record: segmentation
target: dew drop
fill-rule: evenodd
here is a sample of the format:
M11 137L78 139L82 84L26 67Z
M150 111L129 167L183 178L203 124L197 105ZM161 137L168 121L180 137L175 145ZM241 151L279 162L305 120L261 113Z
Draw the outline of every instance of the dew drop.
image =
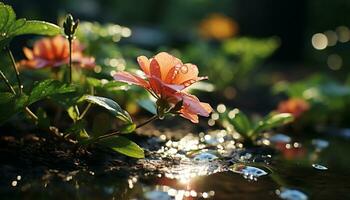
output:
M183 65L180 69L181 73L186 74L188 71L188 67L185 65Z

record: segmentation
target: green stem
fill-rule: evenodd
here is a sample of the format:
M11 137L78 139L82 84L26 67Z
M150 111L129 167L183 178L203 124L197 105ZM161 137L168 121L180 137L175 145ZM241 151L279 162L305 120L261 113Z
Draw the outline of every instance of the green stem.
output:
M88 104L85 109L84 109L82 113L79 117L79 120L83 118L84 118L84 117L87 113L90 108L91 108L92 104L93 103L88 103Z
M70 37L68 37L69 47L69 83L72 83L72 38Z
M8 46L7 48L6 46L6 50L11 60L12 64L13 67L15 71L18 84L19 88L20 96L23 92L23 86L20 79L20 75L14 58L12 53ZM35 122L39 119L38 118L28 107L25 107L25 112L29 115L31 119ZM8 86L11 92L15 95L16 95L16 93L12 86L10 84L8 80L5 75L1 72L1 75L5 82Z
M16 93L14 89L10 83L9 82L9 81L3 72L0 70L0 74L5 83L9 89L13 94L17 94Z
M25 107L25 111L31 118L34 122L37 122L38 118L28 107Z
M15 71L18 84L19 88L19 91L21 95L23 91L23 86L21 82L20 77L19 71L16 64L15 60L11 51L7 45L6 50L11 60L12 64L13 67Z
M94 142L110 137L120 134L120 130L115 130L117 131L113 131L109 133L98 137L94 139ZM137 129L144 126L145 125L157 119L158 119L158 115L154 115L154 116L150 118L144 122L138 125L137 125L135 129Z

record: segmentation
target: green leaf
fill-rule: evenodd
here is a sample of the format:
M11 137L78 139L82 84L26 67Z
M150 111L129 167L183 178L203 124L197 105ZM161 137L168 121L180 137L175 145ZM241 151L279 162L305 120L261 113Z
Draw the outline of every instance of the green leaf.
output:
M99 144L103 145L103 146L111 148L111 149L120 153L126 155L130 157L139 158L144 158L144 152L142 148L135 143L128 139L124 137L120 136L112 136L114 137L107 138L100 141L99 140Z
M89 138L90 137L88 133L87 133L85 129L86 125L86 121L82 120L79 120L70 127L66 132L73 135L79 140L84 140Z
M251 129L251 123L248 118L244 113L237 109L233 109L235 110L230 111L228 116L229 120L234 127L237 132L243 135L247 135L248 133Z
M0 3L0 47L1 49L8 45L15 36L26 34L52 35L56 35L61 33L61 28L54 24L42 21L21 19L16 20L16 15L12 7L1 2Z
M143 108L153 114L157 114L157 109L155 105L155 102L152 101L147 99L142 99L144 100L139 100L137 103Z
M119 128L120 132L123 134L127 134L133 132L136 128L136 124L132 123L132 124L123 125L123 126Z
M80 93L76 91L74 92L67 93L57 94L50 96L50 100L51 99L55 102L59 104L59 106L61 106L65 108L66 110L73 106L77 105L81 100L84 96L85 95L80 94Z
M30 34L47 35L52 36L57 35L61 33L61 28L58 26L54 24L42 21L32 20L27 20L25 24L18 29L15 30L13 34L13 36L23 35L26 34Z
M79 119L80 113L79 115L79 111L77 107L78 106L72 106L68 108L67 111L67 112L71 119L75 122Z
M85 100L92 103L102 107L109 111L112 114L117 118L123 121L129 123L127 124L132 124L133 122L128 112L124 110L114 101L110 99L102 97L89 95L87 95L84 97L84 101Z
M27 105L28 100L28 96L27 96L23 94L21 96L15 95L14 95L11 93L6 92L4 93L0 93L0 124L1 124L6 121L14 115L24 110L24 109Z
M258 133L264 131L270 130L277 127L284 125L293 121L294 119L294 117L289 113L281 113L277 114L274 114L270 116L267 116L264 120L260 121L259 121L254 130L253 133Z
M50 120L47 115L47 114L44 109L40 108L39 107L36 113L37 118L38 116L38 126L41 128L45 129L49 128L50 124Z
M29 98L29 104L31 104L39 100L58 94L73 92L75 91L75 87L74 87L71 85L63 83L57 80L49 79L41 82L37 82L34 86Z

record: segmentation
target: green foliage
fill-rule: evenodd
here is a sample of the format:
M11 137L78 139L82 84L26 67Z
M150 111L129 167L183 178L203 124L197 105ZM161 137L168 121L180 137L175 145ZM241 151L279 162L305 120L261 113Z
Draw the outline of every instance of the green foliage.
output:
M18 96L20 95L15 95L11 93L5 92L1 93L0 94L0 124L4 123L6 121L14 115L22 111L23 111L27 104L28 100L28 96L24 95Z
M39 127L43 129L48 129L50 125L50 120L47 114L44 109L40 108L39 107L36 113L36 115L38 118L37 124L38 126Z
M237 109L232 109L234 110L224 112L219 114L219 122L226 128L233 127L235 131L239 133L244 139L253 141L262 133L284 125L289 123L293 121L294 119L292 115L288 113L271 113L262 119L257 121L250 119L241 111Z
M65 131L71 135L75 136L78 140L84 140L89 138L90 137L88 133L87 133L85 129L86 125L86 121L82 120L78 120L80 121L76 121L68 130Z
M16 36L27 34L51 35L56 35L61 33L61 28L56 25L47 22L34 20L18 19L16 21L16 15L11 6L5 4L0 1L0 48L3 48L10 43L11 40Z
M201 73L209 77L209 81L215 85L215 89L219 90L224 89L229 86L235 85L237 87L243 87L247 85L252 85L251 79L249 78L253 71L266 59L274 53L279 46L279 40L273 37L271 38L258 39L245 37L235 38L229 39L220 43L220 47L214 46L208 42L201 41L190 45L184 52L182 57L196 64L201 67ZM212 77L220 77L220 79L216 79Z
M67 93L74 92L76 88L71 85L65 83L59 82L61 81L50 79L48 79L40 82L36 82L31 93L29 97L29 104L31 104L37 101L54 95Z
M156 103L148 99L141 99L143 100L139 100L137 103L143 108L149 112L155 115L156 113L157 115L157 109L155 104Z
M285 94L290 98L298 98L303 99L309 103L310 107L309 111L303 117L303 121L300 123L307 124L321 124L346 125L348 117L350 103L350 88L348 85L342 84L326 75L316 74L300 81L290 82L283 81L275 85L273 89L273 93L281 93Z
M85 100L92 103L104 108L109 111L112 115L119 119L128 124L132 124L133 122L131 117L128 112L127 112L120 107L116 102L112 100L107 98L89 95L87 95L84 97L84 101Z
M122 136L115 136L99 141L99 145L100 144L106 147L110 148L115 151L128 156L136 158L144 158L144 152L142 148L137 145L137 144L126 138Z
M267 131L272 129L289 123L293 121L294 119L292 115L288 113L280 113L276 114L271 114L266 117L262 120L257 123L256 123L255 127L251 132L252 135L257 134L261 132Z

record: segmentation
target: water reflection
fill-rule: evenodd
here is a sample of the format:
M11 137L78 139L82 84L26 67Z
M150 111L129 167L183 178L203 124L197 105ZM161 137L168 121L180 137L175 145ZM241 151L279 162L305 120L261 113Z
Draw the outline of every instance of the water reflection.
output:
M161 199L201 199L205 198L218 199L249 198L272 199L278 198L285 199L305 199L317 197L317 191L325 185L319 183L329 184L341 194L348 195L343 188L350 184L339 182L339 177L349 175L346 171L339 171L337 175L336 167L322 158L324 152L329 150L330 141L318 138L311 141L296 141L288 136L281 134L271 138L268 143L261 143L261 147L242 148L229 132L221 130L217 130L206 133L189 134L179 140L170 140L163 135L157 142L162 145L157 151L148 151L146 159L135 161L137 168L123 167L121 163L116 161L108 161L108 167L100 167L92 168L84 167L78 170L64 171L53 169L44 169L45 173L40 177L30 177L24 173L19 173L6 179L7 187L12 189L2 190L1 194L12 195L10 199L17 199L21 195L26 195L28 199L46 198L57 197L65 199L77 198L84 199ZM331 194L332 190L327 187L326 194ZM323 174L316 170L327 170ZM333 169L327 171L328 166Z

